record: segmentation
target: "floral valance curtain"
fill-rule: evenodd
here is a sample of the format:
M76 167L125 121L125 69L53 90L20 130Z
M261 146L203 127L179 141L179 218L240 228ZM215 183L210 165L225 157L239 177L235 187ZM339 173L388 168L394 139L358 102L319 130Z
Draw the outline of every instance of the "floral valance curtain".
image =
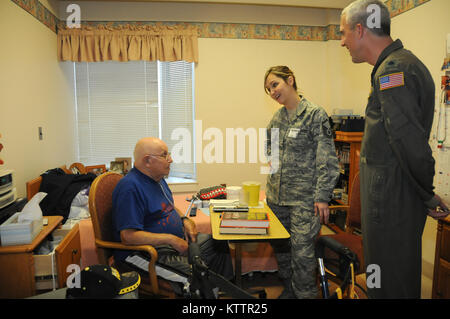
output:
M87 62L98 62L111 60L123 62L137 60L153 61L157 60L162 61L176 61L183 60L189 62L198 62L198 41L197 30L195 27L152 25L138 26L127 25L117 26L100 25L98 26L83 26L80 28L67 28L65 27L58 29L57 39L58 43L58 58L62 61Z

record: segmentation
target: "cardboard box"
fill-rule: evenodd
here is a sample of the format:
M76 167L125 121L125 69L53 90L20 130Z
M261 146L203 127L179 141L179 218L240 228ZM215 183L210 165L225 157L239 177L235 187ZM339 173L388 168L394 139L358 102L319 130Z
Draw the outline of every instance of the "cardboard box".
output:
M36 277L35 280L35 289L38 290L51 290L54 288L60 288L59 285L58 280L56 275L55 278L40 277Z
M18 218L20 213L16 213L13 215L0 226L0 231L1 245L6 246L19 245L30 244L37 235L39 234L43 227L43 217L37 220L18 223Z

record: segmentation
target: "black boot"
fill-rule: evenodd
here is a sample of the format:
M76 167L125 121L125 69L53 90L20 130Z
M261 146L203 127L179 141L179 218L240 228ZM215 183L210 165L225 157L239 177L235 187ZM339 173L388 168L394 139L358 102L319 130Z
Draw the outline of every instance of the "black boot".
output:
M284 289L280 295L279 295L278 299L296 299L296 297L293 291L290 279L282 279L283 283Z

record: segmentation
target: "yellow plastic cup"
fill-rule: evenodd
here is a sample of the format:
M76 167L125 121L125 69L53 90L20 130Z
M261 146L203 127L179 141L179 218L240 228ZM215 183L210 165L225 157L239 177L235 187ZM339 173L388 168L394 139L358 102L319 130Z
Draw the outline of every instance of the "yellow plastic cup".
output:
M243 184L244 196L247 201L249 207L250 206L258 206L259 204L260 187L260 183L256 182L244 182Z

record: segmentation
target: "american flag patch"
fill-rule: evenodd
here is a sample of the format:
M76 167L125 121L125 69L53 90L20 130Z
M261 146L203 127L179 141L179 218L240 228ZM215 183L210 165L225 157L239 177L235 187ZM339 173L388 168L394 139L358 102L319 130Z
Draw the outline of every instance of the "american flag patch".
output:
M380 85L380 90L383 90L395 87L403 86L404 84L404 76L403 72L398 72L400 73L395 73L379 77Z

